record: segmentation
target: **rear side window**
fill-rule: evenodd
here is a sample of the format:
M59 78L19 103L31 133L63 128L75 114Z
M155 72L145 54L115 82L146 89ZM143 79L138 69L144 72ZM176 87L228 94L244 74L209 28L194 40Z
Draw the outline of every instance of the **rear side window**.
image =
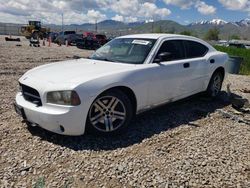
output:
M104 35L96 35L96 38L101 39L105 39L107 37Z
M181 40L167 40L169 41L165 41L160 48L158 52L158 54L165 52L167 52L171 53L171 58L167 60L169 61L174 60L185 59L185 56L183 44Z
M185 46L186 50L186 54L187 58L191 58L202 57L206 55L208 51L208 48L204 45L198 42L192 41L184 41Z
M77 32L73 31L65 31L64 33L65 35L74 34Z

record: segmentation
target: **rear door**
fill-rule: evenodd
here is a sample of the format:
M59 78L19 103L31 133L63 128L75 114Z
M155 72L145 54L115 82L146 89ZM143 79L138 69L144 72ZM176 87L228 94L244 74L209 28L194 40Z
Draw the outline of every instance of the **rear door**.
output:
M206 55L208 51L208 48L204 45L198 42L189 40L183 40L184 45L185 47L187 63L188 62L190 66L186 71L187 77L185 78L189 81L188 82L186 86L189 88L190 94L193 94L204 90L205 81L208 79L209 65Z

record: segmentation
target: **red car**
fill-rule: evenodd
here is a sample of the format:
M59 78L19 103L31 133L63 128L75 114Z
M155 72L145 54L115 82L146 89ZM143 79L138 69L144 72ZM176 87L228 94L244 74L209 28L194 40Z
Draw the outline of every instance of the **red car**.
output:
M106 35L100 34L96 34L95 37L98 42L102 45L103 45L108 42L107 41Z
M83 37L90 37L94 39L95 37L94 33L90 32L84 32L83 35Z
M84 32L83 34L83 38L84 37L90 38L97 41L100 45L105 45L103 44L107 43L108 39L107 41L106 35L102 34L95 34L91 32Z

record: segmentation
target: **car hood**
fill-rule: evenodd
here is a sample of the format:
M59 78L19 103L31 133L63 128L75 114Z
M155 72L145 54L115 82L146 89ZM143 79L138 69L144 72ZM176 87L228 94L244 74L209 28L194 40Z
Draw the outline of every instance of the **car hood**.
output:
M77 84L79 83L83 83L90 80L104 76L122 72L133 69L137 66L135 65L120 63L102 61L87 59L78 59L76 60L71 60L60 62L43 65L35 68L27 72L20 78L20 82L27 80L33 81L32 80L51 84L64 83L73 83Z

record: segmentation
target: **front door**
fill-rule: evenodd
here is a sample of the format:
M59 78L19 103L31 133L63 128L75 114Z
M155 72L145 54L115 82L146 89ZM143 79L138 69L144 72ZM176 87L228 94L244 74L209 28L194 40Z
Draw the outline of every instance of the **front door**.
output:
M148 65L150 70L150 74L148 93L148 106L155 105L166 102L170 102L180 98L185 94L190 92L188 85L188 78L190 75L190 65L189 61L185 57L185 52L182 40L167 40L162 43L160 48L157 53L156 57L157 59L160 53L168 52L169 56L164 59L161 59L161 63L153 63Z

